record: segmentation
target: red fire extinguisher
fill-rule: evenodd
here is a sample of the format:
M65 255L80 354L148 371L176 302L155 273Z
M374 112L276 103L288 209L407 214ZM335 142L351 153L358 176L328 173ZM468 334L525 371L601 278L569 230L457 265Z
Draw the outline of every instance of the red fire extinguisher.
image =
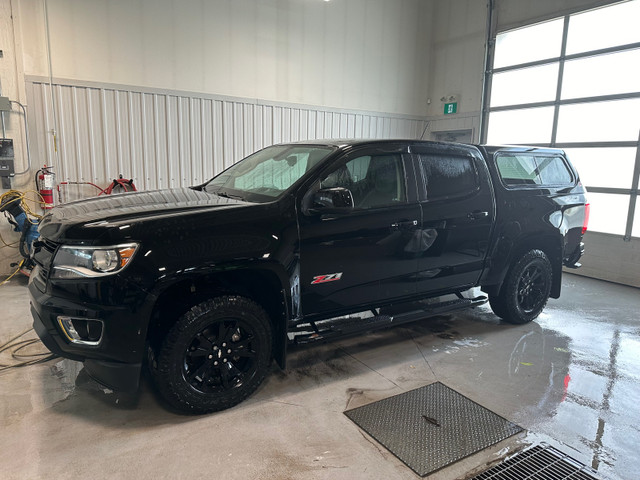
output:
M53 193L55 186L55 175L52 171L52 166L44 165L36 174L36 181L37 187L42 198L42 208L46 210L54 208L54 197Z

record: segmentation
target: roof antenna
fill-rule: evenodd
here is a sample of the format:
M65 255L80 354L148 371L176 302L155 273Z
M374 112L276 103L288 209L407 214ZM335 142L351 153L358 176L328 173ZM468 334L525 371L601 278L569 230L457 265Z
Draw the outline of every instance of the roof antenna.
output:
M423 140L425 134L431 122L430 121L426 121L424 129L420 138L420 140Z

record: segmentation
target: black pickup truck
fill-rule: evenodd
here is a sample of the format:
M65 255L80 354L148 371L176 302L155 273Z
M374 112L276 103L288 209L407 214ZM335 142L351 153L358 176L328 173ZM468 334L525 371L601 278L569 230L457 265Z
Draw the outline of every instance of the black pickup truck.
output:
M262 382L273 358L284 368L287 345L370 331L489 301L494 312L507 322L524 323L536 319L550 298L560 297L562 266L578 268L588 219L588 206L579 177L561 150L523 147L497 147L400 140L368 141L306 141L267 147L242 160L204 184L190 188L122 194L76 202L57 207L40 222L40 237L33 247L35 266L29 285L34 328L47 347L59 355L84 362L86 371L100 382L114 389L136 390L145 359L160 394L174 409L200 414L230 407L248 397ZM470 298L462 293L478 285L487 295Z

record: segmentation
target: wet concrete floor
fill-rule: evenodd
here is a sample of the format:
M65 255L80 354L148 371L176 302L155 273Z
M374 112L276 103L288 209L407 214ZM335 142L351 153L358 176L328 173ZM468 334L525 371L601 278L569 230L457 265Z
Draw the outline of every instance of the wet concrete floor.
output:
M573 275L565 275L562 298L551 302L538 320L522 327L500 323L487 306L337 342L291 349L287 371L275 367L263 386L248 401L228 411L201 417L175 415L162 407L145 379L138 396L126 396L106 389L89 379L79 363L58 358L38 365L0 371L0 479L150 478L159 479L203 478L254 479L414 479L419 477L342 415L344 410L439 381L525 428L525 432L431 475L429 479L461 479L531 444L545 441L598 471L605 478L632 480L640 478L640 290ZM0 344L31 326L25 280L17 279L0 288L1 319ZM10 361L3 352L0 364Z

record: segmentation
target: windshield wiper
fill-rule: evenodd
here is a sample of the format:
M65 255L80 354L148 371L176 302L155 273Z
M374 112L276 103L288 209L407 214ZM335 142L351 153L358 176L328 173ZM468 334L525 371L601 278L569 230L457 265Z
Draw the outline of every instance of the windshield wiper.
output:
M243 198L242 197L238 195L234 195L224 192L216 191L218 192L211 192L218 196L227 198L234 199L243 200Z

